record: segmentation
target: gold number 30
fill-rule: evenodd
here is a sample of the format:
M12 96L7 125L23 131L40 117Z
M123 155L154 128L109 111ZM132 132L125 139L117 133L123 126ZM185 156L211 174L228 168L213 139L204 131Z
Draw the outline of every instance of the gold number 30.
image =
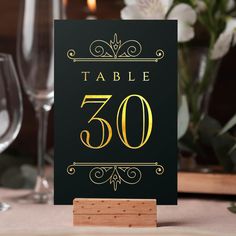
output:
M119 137L124 145L131 149L138 149L145 145L151 135L153 123L152 112L149 104L145 98L140 95L134 94L126 97L121 103L118 109L116 118L116 122L117 130ZM81 131L80 138L83 144L89 148L94 149L99 149L105 147L110 141L112 137L112 130L111 126L108 121L102 118L96 116L109 100L113 95L85 95L81 105L81 109L85 104L102 104L88 122L89 123L93 121L98 121L101 123L102 131L102 136L100 144L96 146L91 145L90 140L90 131L86 130ZM131 146L128 141L127 134L126 116L127 112L127 106L129 101L131 97L136 97L140 99L142 107L142 138L140 144L137 146ZM119 122L121 119L121 130L119 127ZM104 137L107 132L107 138ZM147 131L145 130L147 125ZM146 121L148 123L146 126ZM146 120L146 116L148 117Z

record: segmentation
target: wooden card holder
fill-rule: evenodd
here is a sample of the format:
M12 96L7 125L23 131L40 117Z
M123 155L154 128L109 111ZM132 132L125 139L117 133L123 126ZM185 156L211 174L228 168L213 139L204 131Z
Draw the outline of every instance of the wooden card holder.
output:
M128 227L157 227L157 212L156 199L106 199L84 198L77 198L73 200L73 224L76 226L105 226Z

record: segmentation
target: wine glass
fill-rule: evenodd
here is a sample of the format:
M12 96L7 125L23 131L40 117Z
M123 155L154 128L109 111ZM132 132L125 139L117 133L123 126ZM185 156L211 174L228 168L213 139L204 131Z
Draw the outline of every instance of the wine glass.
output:
M20 16L18 29L17 46L17 62L21 80L25 91L34 107L38 121L38 128L37 167L37 178L35 187L33 192L29 195L27 200L37 203L49 203L52 199L52 191L45 176L44 169L44 165L46 146L47 124L48 113L50 111L54 101L54 34L53 25L54 19L60 19L64 18L65 13L62 0L21 0Z
M22 112L23 114L22 105L22 100L20 87L15 67L11 56L7 54L0 53L0 153L2 153L14 140L19 132L21 126L22 120ZM0 201L0 211L6 211L10 206L6 203Z

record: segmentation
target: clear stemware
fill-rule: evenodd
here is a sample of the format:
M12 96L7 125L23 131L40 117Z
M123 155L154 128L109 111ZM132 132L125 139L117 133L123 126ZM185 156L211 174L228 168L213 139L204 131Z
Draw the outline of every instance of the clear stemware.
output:
M52 199L52 190L45 176L44 163L46 147L47 125L48 114L54 102L54 31L53 27L54 19L60 19L64 18L65 13L62 0L21 0L21 5L18 31L17 46L17 62L20 75L24 90L32 103L35 110L38 121L38 130L37 173L37 178L34 190L28 197L29 201L32 201L36 203L49 203Z
M2 153L14 140L18 134L21 126L23 113L22 104L22 99L20 87L16 71L11 55L0 53L0 153ZM0 201L0 211L5 211L11 207L6 203Z

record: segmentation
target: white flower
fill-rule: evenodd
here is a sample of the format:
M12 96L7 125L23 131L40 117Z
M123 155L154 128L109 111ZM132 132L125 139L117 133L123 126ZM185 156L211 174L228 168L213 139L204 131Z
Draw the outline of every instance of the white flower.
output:
M188 5L183 3L175 5L169 13L170 8L173 4L173 0L125 0L126 6L121 12L121 18L124 19L174 19L178 20L178 42L184 42L188 41L194 37L194 31L192 26L196 21L196 14L194 10Z
M220 35L217 40L214 46L213 47L211 54L211 59L218 59L226 55L229 50L231 46L235 46L236 44L236 18L229 18L227 21L225 29Z

